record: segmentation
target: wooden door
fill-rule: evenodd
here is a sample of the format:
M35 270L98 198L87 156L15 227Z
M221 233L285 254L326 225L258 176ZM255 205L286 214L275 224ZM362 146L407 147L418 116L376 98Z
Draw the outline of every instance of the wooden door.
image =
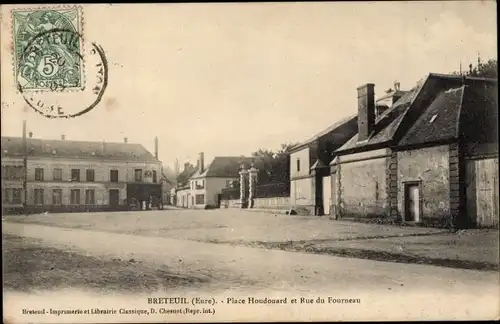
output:
M119 190L117 189L110 189L109 192L109 205L113 207L115 207L119 205Z
M331 181L330 179L331 185L331 202L332 210L330 210L330 215L336 216L335 217L336 220L338 216L337 208L338 210L337 201L337 190L336 185L337 187L336 178L336 174L334 173L335 174L331 174Z
M420 222L420 188L419 184L406 184L406 193L405 198L406 206L405 221L409 221Z
M329 215L330 213L330 208L332 199L331 194L332 185L331 184L331 176L327 176L322 178L323 184L322 191L323 189L323 207L324 215Z
M498 159L486 159L482 160L474 160L476 177L475 182L476 190L476 209L477 213L476 218L476 222L478 226L483 227L497 226L498 224L499 213L498 206Z

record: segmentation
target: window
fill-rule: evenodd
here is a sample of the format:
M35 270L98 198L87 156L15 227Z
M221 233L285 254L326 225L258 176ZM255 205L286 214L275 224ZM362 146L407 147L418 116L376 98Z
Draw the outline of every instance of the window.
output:
M80 203L80 189L71 189L70 194L70 204L75 205L79 205Z
M80 170L78 169L72 169L71 172L71 181L80 181Z
M135 182L142 182L142 169L135 169Z
M118 182L118 170L110 170L110 182Z
M62 203L62 189L53 189L52 192L52 204L55 205L61 205Z
M300 169L300 160L301 159L297 158L296 163L297 170L299 173Z
M232 186L232 180L226 180L226 188L231 188Z
M2 166L2 179L11 180L23 180L24 178L24 168L20 166Z
M21 204L22 202L21 196L22 190L23 189L17 188L6 188L4 192L4 203L11 204Z
M153 183L156 183L157 181L157 171L155 170L152 171Z
M44 203L44 189L34 189L34 204L37 205L43 205Z
M60 168L54 168L53 171L53 180L62 180L62 169Z
M93 189L86 189L85 192L85 204L88 205L94 205L95 203L95 190Z
M201 205L205 203L205 195L203 194L198 194L194 197L196 197L196 205Z
M43 181L44 175L44 169L42 168L35 168L35 181Z
M88 182L92 182L95 181L95 173L94 169L87 169L86 172L86 179Z
M195 184L195 189L204 189L204 180L200 180L200 181L197 180Z

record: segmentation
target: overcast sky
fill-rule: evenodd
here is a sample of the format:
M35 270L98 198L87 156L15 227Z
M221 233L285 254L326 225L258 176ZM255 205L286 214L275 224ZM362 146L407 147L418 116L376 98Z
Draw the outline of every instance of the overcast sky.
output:
M50 120L28 111L28 129L38 138L57 139L64 133L67 139L121 141L127 136L130 142L141 143L152 152L154 136L159 136L160 159L170 166L178 158L181 165L188 160L195 161L198 152L204 151L208 163L213 156L247 155L259 148L277 149L281 143L303 141L343 117L356 113L356 87L367 82L375 83L376 95L380 95L398 79L403 90L408 89L430 72L447 73L477 61L478 53L485 59L496 57L496 3L492 1L428 2L372 2L198 4L121 4L84 6L84 37L103 46L109 63L109 84L100 105L86 115L70 120ZM16 93L12 71L9 7L2 6L2 93L2 135L21 136L23 113L22 97Z

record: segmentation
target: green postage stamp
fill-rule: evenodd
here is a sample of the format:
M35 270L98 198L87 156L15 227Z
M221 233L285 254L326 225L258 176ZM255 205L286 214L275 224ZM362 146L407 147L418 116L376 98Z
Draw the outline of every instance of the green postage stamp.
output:
M13 20L14 60L14 72L20 91L51 91L84 90L84 69L82 35L82 24L81 9L77 6L70 8L53 8L21 9L12 11Z

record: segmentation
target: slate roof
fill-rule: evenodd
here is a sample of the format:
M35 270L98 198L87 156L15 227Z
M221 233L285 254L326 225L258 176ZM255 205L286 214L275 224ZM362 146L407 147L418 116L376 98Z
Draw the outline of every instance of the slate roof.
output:
M49 140L43 139L27 138L27 148L29 156L46 157L57 157L83 159L98 159L121 160L156 163L159 162L142 144L124 143L98 142L65 140ZM1 137L1 144L2 156L24 156L23 143L22 137Z
M412 145L457 138L461 104L465 86L454 88L439 94L436 98L417 120L399 143L401 145Z
M462 102L459 130L459 134L465 142L472 143L495 143L498 147L498 118L499 114L498 99L498 85L496 80L487 83L483 82L465 88L464 96Z
M189 164L187 168L183 169L182 172L180 172L176 179L176 182L178 186L182 186L197 172L197 168Z
M215 157L213 161L207 166L201 174L198 170L195 172L191 178L215 177L224 178L235 178L239 177L239 173L242 163L247 168L249 168L254 159L250 157Z
M390 91L386 91L386 94L380 97L376 100L376 102L380 102L392 97L397 96L401 97L402 96L406 93L406 91L400 90L393 90L391 89Z
M319 159L313 164L313 166L309 169L312 170L318 169L326 167L324 163Z
M297 151L299 149L306 146L311 143L322 137L326 136L337 131L340 131L340 128L349 127L353 129L357 129L357 113L356 115L352 115L338 121L327 128L295 146L291 150L291 152ZM346 131L343 128L342 131Z
M392 106L377 117L374 132L368 141L358 142L358 134L355 135L336 151L337 153L350 150L357 149L368 146L386 143L391 140L408 108L421 89L424 83L420 82L410 90L404 93L402 97L395 102Z
M497 140L498 132L498 107L497 80L473 77L437 74L431 73L423 81L419 81L415 87L404 95L389 109L377 118L374 131L367 141L359 142L357 134L335 152L339 155L393 145L403 146L425 144L437 141L443 141L455 139L462 135L467 141L490 142Z
M498 142L498 102L496 81L489 79L465 78L461 87L455 87L439 93L429 105L424 105L424 111L415 122L398 144L403 145L415 145L440 141L455 140L462 136L465 142L472 142L485 143Z

